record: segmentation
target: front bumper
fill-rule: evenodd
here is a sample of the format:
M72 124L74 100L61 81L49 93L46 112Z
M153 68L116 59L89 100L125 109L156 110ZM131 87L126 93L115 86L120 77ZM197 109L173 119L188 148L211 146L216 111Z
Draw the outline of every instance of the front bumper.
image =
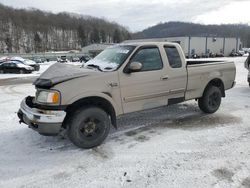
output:
M40 69L40 65L39 64L35 64L33 65L29 65L34 68L34 71L39 71Z
M31 128L41 134L46 135L57 135L60 131L62 128L62 124L66 115L66 112L62 111L43 110L31 107L31 106L27 104L27 101L28 97L21 102L20 108L18 112L18 116L20 120L20 122L22 122L26 124Z

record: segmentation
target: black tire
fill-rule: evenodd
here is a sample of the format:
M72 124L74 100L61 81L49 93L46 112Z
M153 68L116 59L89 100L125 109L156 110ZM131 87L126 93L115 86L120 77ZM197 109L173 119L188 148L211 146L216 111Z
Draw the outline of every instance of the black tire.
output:
M25 72L22 68L21 70L19 70L20 75L21 74L25 74Z
M222 95L221 90L217 87L213 86L209 86L204 92L203 96L198 100L198 103L199 107L203 112L208 113L214 113L219 109L221 102Z
M92 148L98 146L105 140L108 135L110 129L110 125L111 123L109 117L105 111L97 107L89 107L81 109L80 109L75 112L70 118L68 125L68 136L71 141L77 146L81 148L87 149Z

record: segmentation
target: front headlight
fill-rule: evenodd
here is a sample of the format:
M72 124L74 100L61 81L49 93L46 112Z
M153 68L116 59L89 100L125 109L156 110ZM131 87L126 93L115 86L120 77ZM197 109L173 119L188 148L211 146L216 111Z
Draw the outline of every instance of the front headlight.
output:
M45 91L47 90L41 90L43 91L38 91L36 97L36 101L39 103L43 103L52 105L56 105L60 104L61 96L60 98L60 93L57 91L51 90Z

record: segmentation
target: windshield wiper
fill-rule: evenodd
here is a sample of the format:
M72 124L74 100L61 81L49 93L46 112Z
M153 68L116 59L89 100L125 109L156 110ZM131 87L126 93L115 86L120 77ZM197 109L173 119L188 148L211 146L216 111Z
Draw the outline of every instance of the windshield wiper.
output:
M103 72L103 71L100 67L100 66L93 64L88 64L87 67L91 67L95 68L100 71Z

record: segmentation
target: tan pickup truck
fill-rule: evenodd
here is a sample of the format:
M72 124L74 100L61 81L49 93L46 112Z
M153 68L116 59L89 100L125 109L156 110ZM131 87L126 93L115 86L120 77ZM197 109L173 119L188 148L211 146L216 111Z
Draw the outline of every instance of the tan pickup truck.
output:
M108 135L111 125L117 128L116 117L124 114L174 104L193 99L198 100L198 104L201 110L207 113L213 113L217 111L221 103L221 98L225 96L225 90L232 88L235 83L235 78L236 70L234 62L213 61L205 60L186 60L182 50L178 44L162 42L143 42L141 43L129 43L116 45L105 50L96 57L85 64L83 68L58 63L53 65L38 78L34 83L37 91L35 97L28 97L23 100L18 114L20 121L26 123L31 128L43 135L55 135L65 129L68 133L69 139L76 145L82 148L91 148L100 145Z

